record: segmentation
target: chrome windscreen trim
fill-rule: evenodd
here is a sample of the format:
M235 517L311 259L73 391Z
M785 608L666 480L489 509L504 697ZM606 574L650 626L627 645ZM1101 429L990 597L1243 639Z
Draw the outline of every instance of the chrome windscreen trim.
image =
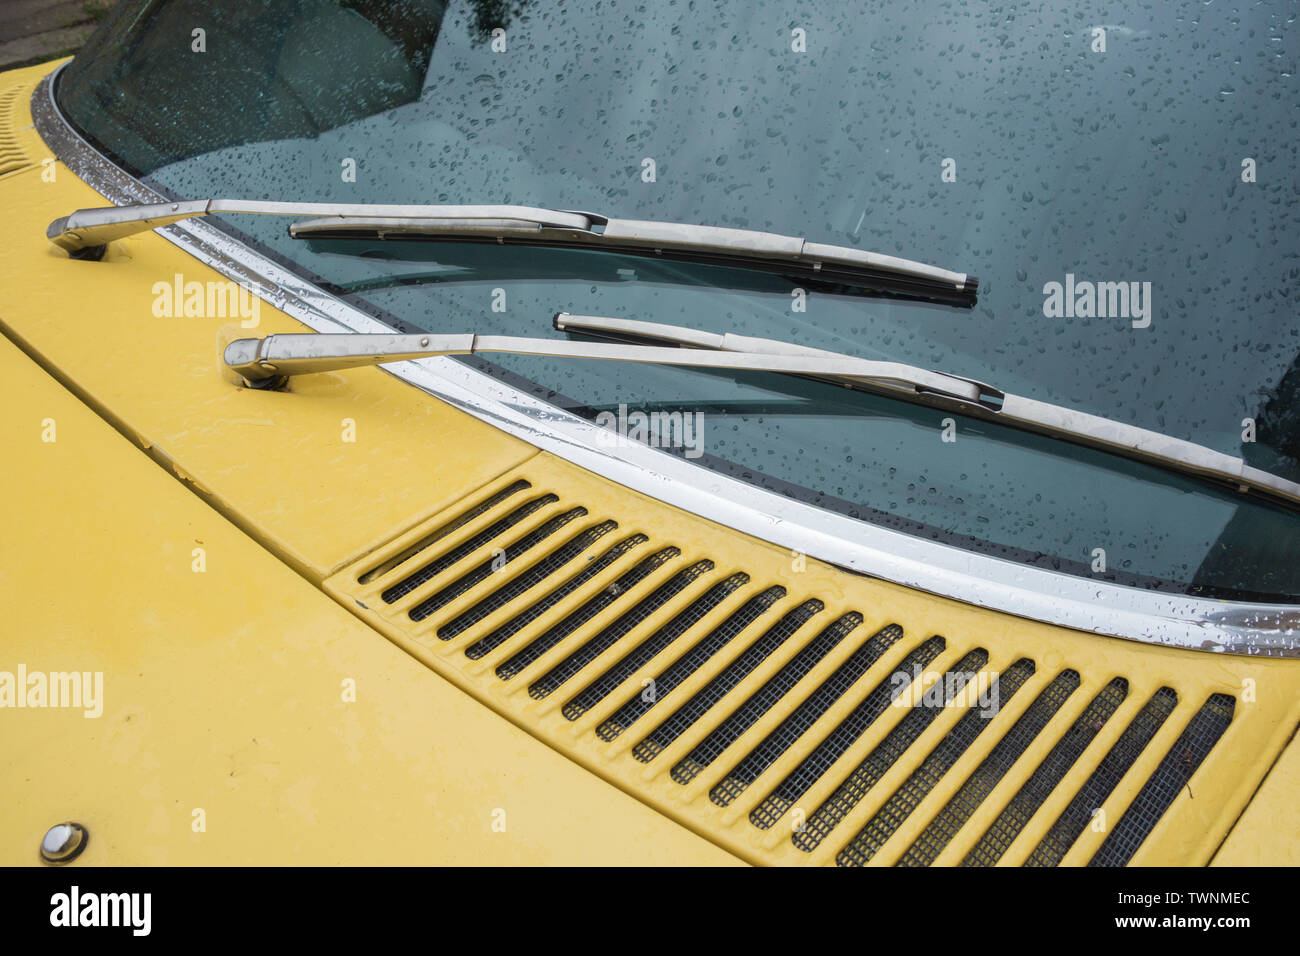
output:
M609 447L607 430L526 394L448 357L387 365L390 372L430 394L514 436L638 492L730 528L853 571L989 609L1105 636L1183 649L1273 657L1300 657L1300 606L1209 600L1155 592L1061 574L975 553L851 519L750 485L641 444ZM200 221L185 221L158 229L160 235L229 278L243 282L269 302L316 331L392 332L386 325L321 290L242 243ZM52 95L58 69L38 84L31 101L36 128L48 146L70 171L115 204L169 201L116 166L81 137L59 111Z

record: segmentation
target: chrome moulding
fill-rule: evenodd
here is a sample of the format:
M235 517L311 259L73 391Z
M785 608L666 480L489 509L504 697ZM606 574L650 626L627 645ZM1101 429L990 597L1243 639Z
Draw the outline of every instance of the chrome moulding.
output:
M624 486L733 529L850 570L981 607L1105 636L1193 650L1276 657L1300 657L1300 606L1209 600L1144 590L1052 572L906 535L795 501L646 446L608 447L603 429L448 357L393 363L386 370L430 394L514 436ZM392 329L205 222L192 219L157 229L161 236L229 278L245 284L271 304L318 332L392 333ZM57 107L53 90L62 66L37 84L30 103L36 130L67 168L114 204L171 201L118 167L77 133Z

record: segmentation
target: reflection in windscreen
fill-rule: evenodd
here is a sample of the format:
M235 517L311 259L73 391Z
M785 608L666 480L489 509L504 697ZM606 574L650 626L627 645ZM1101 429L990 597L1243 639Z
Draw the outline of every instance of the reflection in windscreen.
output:
M769 276L596 254L452 244L296 243L277 220L231 219L230 225L400 327L545 335L555 311L612 315L758 335L934 368L1204 444L1300 480L1300 326L1294 304L1298 220L1294 178L1295 22L1285 6L1150 5L1124 20L1103 2L1044 4L1033 18L974 3L819 5L814 9L748 0L648 4L317 0L205 3L126 3L70 69L59 94L69 116L119 160L175 195L340 201L510 203L769 230L915 258L981 276L980 303L974 311L842 294ZM504 356L483 369L520 380L591 417L622 407L702 411L706 465L837 511L1024 562L1131 584L1214 594L1293 594L1300 590L1300 533L1293 518L1189 480L957 417L954 442L942 441L944 415L804 382ZM1104 290L1053 309L1045 287ZM1150 298L1123 306L1113 290L1133 284ZM207 29L203 60L190 51L194 24Z

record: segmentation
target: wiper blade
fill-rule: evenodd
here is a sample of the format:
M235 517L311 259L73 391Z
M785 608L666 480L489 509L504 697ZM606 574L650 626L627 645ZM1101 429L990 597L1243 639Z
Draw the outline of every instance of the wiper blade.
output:
M831 284L839 284L900 296L969 307L976 304L979 283L977 277L898 257L847 247L811 242L803 238L745 229L652 221L617 219L592 213L580 213L589 219L588 227L577 229L542 224L533 227L501 226L480 222L431 220L427 218L324 218L292 224L289 235L302 239L408 239L438 241L474 241L598 250L628 255L760 270Z
M963 412L1023 430L1052 437L1228 485L1241 492L1254 492L1293 507L1300 506L1300 484L1245 464L1243 460L1185 440L1091 414L1005 392L972 380L945 375L949 381L966 382L976 390L976 396L956 394L954 390L915 388L911 390L891 388L889 392L929 404L960 406ZM685 351L707 350L775 356L806 357L831 364L843 354L780 341L728 333L721 334L671 325L618 318L560 313L555 318L555 327L561 331L578 332L632 342L669 343ZM880 382L865 380L847 384L870 391L881 391ZM813 378L836 382L836 375L795 372Z
M301 239L409 239L435 241L465 241L591 249L631 255L753 269L895 295L969 307L976 303L979 283L976 277L899 257L754 230L613 218L593 213L508 205L397 205L272 202L222 199L203 200L79 210L50 224L46 236L77 258L102 259L107 242L185 219L219 213L238 213L314 217L289 226L289 235Z

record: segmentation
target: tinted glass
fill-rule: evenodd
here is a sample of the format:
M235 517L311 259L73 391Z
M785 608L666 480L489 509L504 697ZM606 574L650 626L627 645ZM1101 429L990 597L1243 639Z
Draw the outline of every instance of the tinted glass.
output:
M556 310L609 315L760 335L942 370L1211 446L1292 479L1300 479L1300 322L1297 318L1296 27L1293 6L1151 5L1119 23L1106 3L1044 3L1031 15L977 3L903 3L809 9L755 2L569 3L291 0L207 3L125 3L68 70L59 99L75 124L121 163L173 195L337 201L511 203L768 230L912 258L981 276L980 302L974 310L860 296L770 275L593 253L454 244L291 241L282 221L232 217L228 225L395 327L544 335ZM696 443L666 452L846 514L1014 560L1143 587L1228 596L1286 596L1300 592L1300 533L1294 516L1200 482L978 421L798 380L505 356L478 366L592 418L636 411L701 414Z

